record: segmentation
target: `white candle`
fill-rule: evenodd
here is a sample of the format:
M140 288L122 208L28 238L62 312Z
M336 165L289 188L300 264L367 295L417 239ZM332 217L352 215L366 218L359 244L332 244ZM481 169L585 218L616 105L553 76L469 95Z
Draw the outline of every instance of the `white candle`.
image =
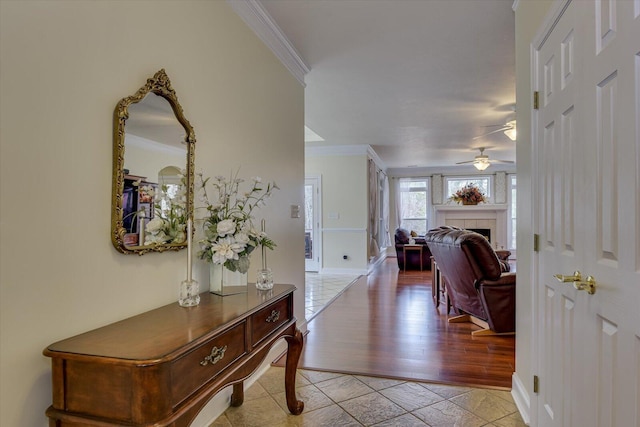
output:
M261 249L262 251L262 268L264 269L268 268L266 266L266 251L264 246L263 244ZM265 219L262 219L261 224L261 230L262 232L266 232L266 223Z
M139 240L138 244L139 246L143 246L144 245L145 235L145 229L144 231L145 223L145 211L143 210L139 212L139 227L138 233L139 235L138 240Z
M187 281L191 282L192 278L192 220L189 218L187 221L187 256L188 260L187 277Z

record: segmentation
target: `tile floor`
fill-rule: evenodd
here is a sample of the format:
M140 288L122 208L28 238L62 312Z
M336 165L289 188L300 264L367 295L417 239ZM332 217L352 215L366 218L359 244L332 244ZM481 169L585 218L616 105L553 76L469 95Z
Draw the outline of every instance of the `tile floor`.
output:
M505 391L453 386L304 370L299 370L296 382L298 398L306 402L302 415L294 416L287 411L284 390L284 368L272 367L246 391L244 404L238 408L231 407L209 427L291 427L296 426L325 427L375 426L379 427L442 426L478 427L482 426L515 427L525 426L509 393Z
M209 427L347 427L354 426L401 427L427 426L436 427L474 427L478 426L513 427L525 426L509 392L505 391L397 380L299 369L296 382L298 398L306 402L302 415L294 416L287 411L284 388L284 368L272 367L246 391L244 404L238 408L230 407ZM308 321L342 293L358 276L306 273L305 315Z
M307 322L315 316L325 307L338 296L352 283L360 276L355 275L335 274L329 274L309 273L308 271L305 275L305 315Z

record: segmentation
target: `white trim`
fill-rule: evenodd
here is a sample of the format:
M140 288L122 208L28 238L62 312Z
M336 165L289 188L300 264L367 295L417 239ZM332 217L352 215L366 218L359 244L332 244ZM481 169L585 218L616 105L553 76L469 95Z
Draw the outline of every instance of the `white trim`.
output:
M386 174L386 170L387 168L385 164L370 145L367 145L367 151L368 155L372 158L374 162L382 171L382 172Z
M373 261L369 263L368 272L367 274L372 273L375 268L376 268L383 263L386 258L388 257L387 252L389 248L387 247L382 249L384 249L385 250L381 250L379 254Z
M520 379L518 375L514 372L512 376L512 389L511 394L514 401L516 405L525 424L530 425L530 399L529 395L526 390L526 388Z
M231 7L246 24L265 44L300 83L304 87L306 86L304 80L306 74L311 70L302 59L284 33L258 0L226 0Z
M438 205L434 207L437 212L448 211L457 211L461 212L478 211L505 211L509 208L507 204L481 204L469 206L454 204L456 205L450 204L452 205Z

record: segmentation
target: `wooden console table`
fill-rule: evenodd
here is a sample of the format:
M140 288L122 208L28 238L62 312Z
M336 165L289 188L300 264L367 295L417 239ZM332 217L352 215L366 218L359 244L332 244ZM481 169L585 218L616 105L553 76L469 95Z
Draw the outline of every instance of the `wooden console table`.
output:
M423 254L423 245L417 244L404 244L403 247L403 256L404 260L403 271L406 271L407 257L407 251L416 251L419 253L420 267L420 271L423 271L423 260L422 262Z
M248 293L222 297L207 293L202 293L199 307L181 308L177 302L50 345L43 351L44 355L52 358L53 402L46 412L50 426L188 426L215 393L233 383L232 406L243 404L243 381L257 369L274 343L283 336L288 344L285 374L286 401L291 414L299 415L305 404L295 396L295 375L304 337L297 328L293 310L293 293L296 288L290 285L276 285L269 292L250 289Z

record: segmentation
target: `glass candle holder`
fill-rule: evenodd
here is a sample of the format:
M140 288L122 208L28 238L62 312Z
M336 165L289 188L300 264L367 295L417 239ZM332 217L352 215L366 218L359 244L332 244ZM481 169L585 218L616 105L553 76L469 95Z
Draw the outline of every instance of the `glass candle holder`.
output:
M186 280L181 282L180 286L179 297L179 305L183 307L191 307L196 306L200 303L199 288L199 283L194 280Z
M265 268L257 270L256 284L256 288L260 290L269 290L273 288L273 279L272 270L269 268Z

